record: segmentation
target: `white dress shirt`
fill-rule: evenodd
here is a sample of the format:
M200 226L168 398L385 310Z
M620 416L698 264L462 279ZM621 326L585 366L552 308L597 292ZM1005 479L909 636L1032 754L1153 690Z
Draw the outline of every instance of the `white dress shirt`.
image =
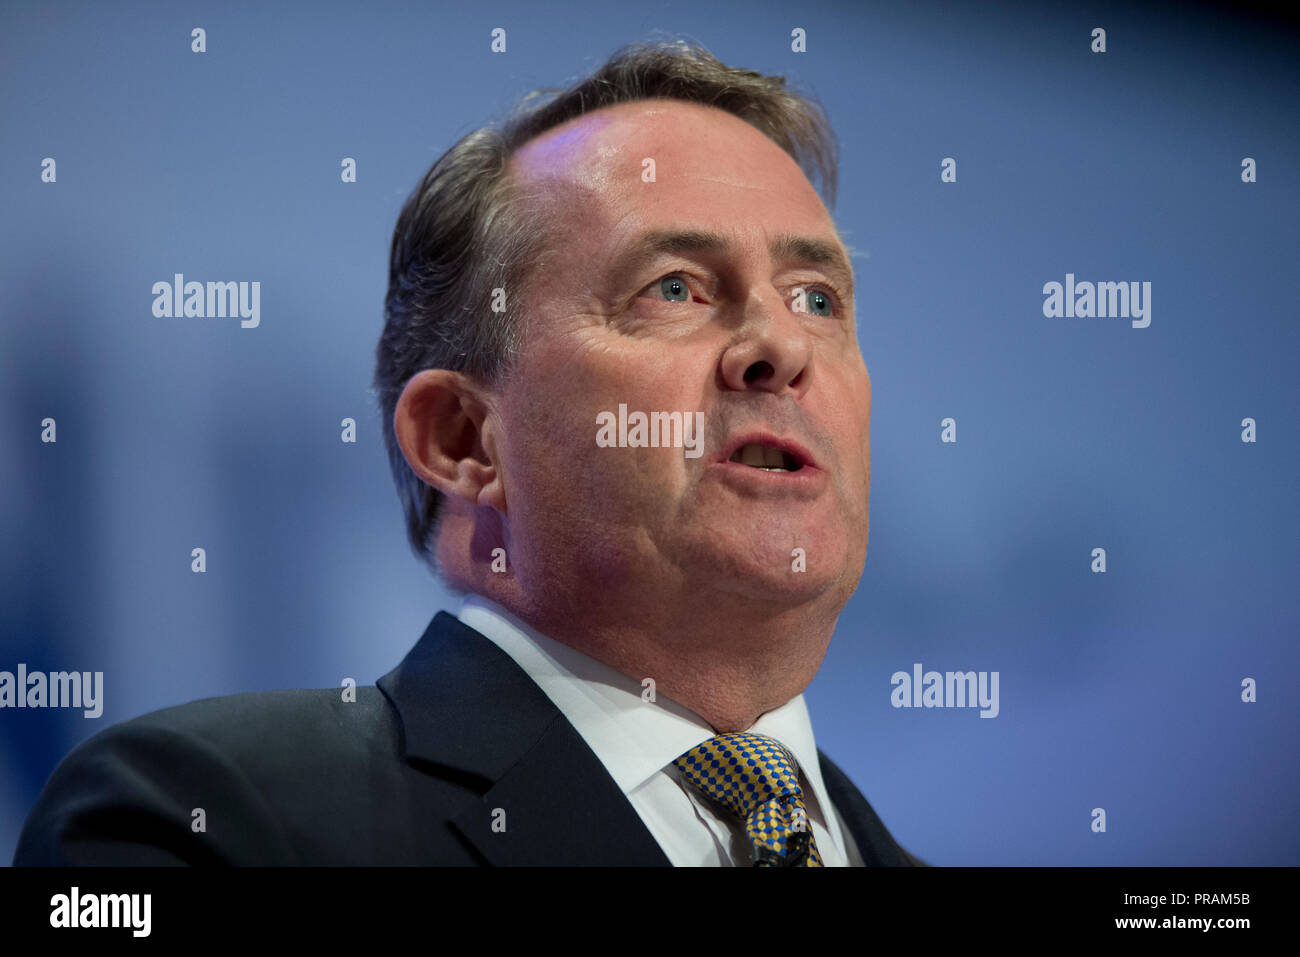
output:
M473 593L464 597L458 619L488 638L520 666L566 717L613 777L673 866L751 866L750 847L739 817L715 810L710 801L682 777L671 762L685 752L716 735L713 729L695 713L657 692L653 706L643 701L641 684L594 659L536 631L495 602ZM809 715L802 694L776 709L763 714L748 731L776 739L793 754L816 844L826 866L864 866L853 838L834 808L823 782Z

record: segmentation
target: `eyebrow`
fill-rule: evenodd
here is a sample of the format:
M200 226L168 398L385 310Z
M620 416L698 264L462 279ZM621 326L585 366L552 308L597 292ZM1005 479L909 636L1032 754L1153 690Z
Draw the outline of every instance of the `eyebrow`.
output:
M645 266L660 256L711 253L725 254L733 248L727 237L708 231L687 229L683 230L656 230L645 233L619 258L615 269L618 274ZM853 295L853 271L840 245L820 238L780 233L769 242L769 253L773 260L784 263L796 262L820 267L837 282L850 299Z

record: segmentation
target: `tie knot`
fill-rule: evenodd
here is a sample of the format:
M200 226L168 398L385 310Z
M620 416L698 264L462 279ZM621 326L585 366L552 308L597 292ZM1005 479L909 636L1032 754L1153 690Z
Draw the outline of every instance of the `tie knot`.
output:
M792 754L775 739L747 732L732 732L710 738L677 758L674 763L688 781L743 818L774 799L784 804L794 802L801 806L802 795Z

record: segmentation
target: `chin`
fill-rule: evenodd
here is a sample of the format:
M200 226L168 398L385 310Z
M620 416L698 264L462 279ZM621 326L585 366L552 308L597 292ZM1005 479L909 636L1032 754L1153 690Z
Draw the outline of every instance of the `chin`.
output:
M784 545L753 551L738 550L719 555L710 563L715 573L720 575L720 588L724 591L742 595L759 601L802 602L815 600L843 583L850 570L847 566L847 554L842 548L834 552L826 547L805 546L802 560L792 554L793 546ZM819 555L821 561L814 561L813 555ZM834 558L828 559L827 554L835 554Z

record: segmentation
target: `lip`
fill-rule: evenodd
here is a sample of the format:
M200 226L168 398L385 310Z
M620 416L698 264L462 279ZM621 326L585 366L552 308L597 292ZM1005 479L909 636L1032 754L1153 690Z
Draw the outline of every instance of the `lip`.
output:
M715 461L722 464L739 465L764 475L780 478L782 473L768 473L743 464L730 462L730 458L740 448L750 443L772 447L790 455L800 463L801 468L793 472L784 473L786 477L795 477L806 469L821 470L821 466L807 449L794 440L781 438L767 432L756 431L741 433L733 437L724 447Z

